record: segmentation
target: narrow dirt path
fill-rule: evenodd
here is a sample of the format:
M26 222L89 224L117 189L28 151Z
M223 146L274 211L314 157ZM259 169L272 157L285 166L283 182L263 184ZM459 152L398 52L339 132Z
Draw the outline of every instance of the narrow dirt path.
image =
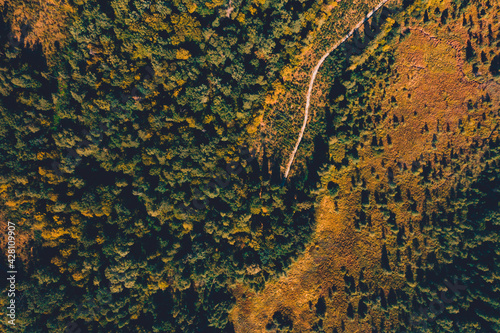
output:
M312 71L311 78L306 96L306 102L304 114L304 119L303 124L296 143L294 149L291 154L289 161L287 165L284 178L284 183L288 177L289 172L294 160L297 151L303 136L305 130L307 125L309 113L311 95L316 77L319 70L321 66L326 59L329 55L349 38L351 37L354 32L358 29L378 10L389 0L383 0L358 23L351 31L338 42L329 49L320 59Z

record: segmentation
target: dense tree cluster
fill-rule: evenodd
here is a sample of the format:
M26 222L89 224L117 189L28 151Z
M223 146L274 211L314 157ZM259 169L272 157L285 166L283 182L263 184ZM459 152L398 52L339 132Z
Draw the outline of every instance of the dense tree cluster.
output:
M233 300L230 288L236 282L260 288L268 278L280 274L308 240L312 219L312 199L303 189L279 187L279 170L269 171L267 159L249 158L240 152L251 146L260 120L259 113L267 90L280 75L280 71L305 45L304 37L317 25L317 15L329 5L320 1L223 2L189 1L77 1L53 5L67 14L57 22L57 35L51 40L41 25L44 17L52 15L46 4L2 0L0 87L0 156L2 208L7 217L26 230L35 230L33 265L23 275L19 286L28 300L17 325L21 331L62 331L67 324L91 331L110 331L133 328L143 332L230 330L227 315ZM22 17L17 9L23 7L30 8L29 17ZM242 172L226 172L237 164ZM205 202L203 210L194 206L195 202Z
M346 300L344 314L334 332L343 332L348 321L370 322L373 332L410 330L414 327L431 326L437 332L492 332L500 330L498 300L500 204L498 113L489 94L467 101L469 114L454 127L438 122L437 128L424 121L417 131L428 136L431 150L407 163L382 160L383 174L373 168L363 176L357 166L362 148L378 158L398 140L392 134L376 130L385 122L395 129L409 122L403 115L382 109L383 100L396 107L400 97L385 94L397 73L393 49L384 46L404 40L410 33L407 21L436 25L447 30L455 23L467 28L463 61L472 68L467 77L483 84L499 79L498 5L488 1L452 1L442 6L404 0L397 20L375 17L342 48L334 52L324 64L333 81L323 109L316 114L323 118L308 128L314 132L301 148L312 152L302 163L308 166L282 187L280 169L283 156L269 156L259 132L266 97L283 79L286 64L294 63L310 41L311 33L337 4L321 0L216 1L179 0L48 1L0 0L0 207L2 215L33 235L30 263L19 263L19 315L16 328L19 332L87 331L92 332L233 332L228 314L234 303L232 289L240 284L260 291L266 282L282 274L310 240L318 184L326 173L324 166L340 170L353 170L348 188L360 199L352 203L354 232L374 236L376 216L382 216L380 258L373 270L404 282L386 287L367 278L367 267L357 272L342 266L343 289L330 289L308 305L315 318L310 326L312 331L326 331L331 300L340 295ZM297 331L292 309L283 307L262 324L271 332ZM446 303L446 311L426 311L439 303L439 295L448 282L467 286L456 294L460 301ZM467 137L467 145L439 151L443 133L456 131ZM328 180L324 186L335 208L344 190L340 183ZM450 189L444 193L435 188L450 177ZM415 179L416 190L400 179ZM340 10L351 9L345 0L340 2ZM355 47L361 52L344 55ZM367 186L367 176L377 185ZM403 223L402 215L412 217Z

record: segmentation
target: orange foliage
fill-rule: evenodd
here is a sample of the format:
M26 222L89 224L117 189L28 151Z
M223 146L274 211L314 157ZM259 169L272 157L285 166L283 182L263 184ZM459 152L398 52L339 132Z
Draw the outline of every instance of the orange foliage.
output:
M74 10L65 0L23 0L19 1L7 0L0 0L0 8L7 8L7 17L10 22L12 31L15 38L19 40L24 36L24 41L27 46L32 47L40 43L46 56L53 54L57 50L56 43L63 44L67 35L67 22ZM28 27L23 29L24 26Z

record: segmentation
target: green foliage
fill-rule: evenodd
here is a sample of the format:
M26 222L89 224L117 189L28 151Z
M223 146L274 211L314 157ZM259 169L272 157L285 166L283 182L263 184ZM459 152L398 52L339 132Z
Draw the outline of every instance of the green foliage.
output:
M232 1L232 13L222 2L157 0L152 2L115 0L108 3L97 1L74 1L75 14L67 27L69 36L61 50L46 59L38 46L33 49L10 45L6 34L1 33L2 57L0 64L0 137L1 201L6 215L25 229L37 231L32 251L43 255L35 257L19 286L20 290L32 290L28 308L17 320L24 331L62 331L69 321L86 330L108 332L117 330L195 332L232 330L227 314L234 302L230 287L237 283L260 289L268 279L279 275L303 248L311 232L312 206L310 194L304 189L291 190L279 186L279 173L274 172L272 180L263 162L239 152L254 141L249 127L259 115L267 91L280 75L280 70L305 46L303 36L315 27L305 18L321 10L320 3L291 0L277 1L264 5ZM96 287L113 297L109 300L94 292ZM3 32L9 29L7 20L0 25Z

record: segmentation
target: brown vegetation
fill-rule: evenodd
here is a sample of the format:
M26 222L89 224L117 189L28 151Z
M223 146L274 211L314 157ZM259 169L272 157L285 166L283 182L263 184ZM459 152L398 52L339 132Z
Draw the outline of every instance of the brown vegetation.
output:
M499 100L485 102L485 98L500 87L493 80L486 84L473 80L472 65L465 61L466 29L457 25L450 25L451 33L434 23L426 27L402 26L400 31L407 31L407 36L393 47L396 60L390 82L378 91L372 91L371 102L380 103L384 117L373 132L360 133L363 138L358 146L359 162L352 162L346 167L339 170L332 166L322 176L322 188L316 214L315 236L308 249L290 268L286 275L277 280L268 282L263 292L255 293L241 286L236 288L237 306L233 311L232 318L237 332L266 332L265 327L275 313L286 313L293 322L293 332L317 331L318 317L314 307L320 298L326 299L327 313L321 320L322 327L347 332L371 332L374 323L390 329L398 320L396 311L390 311L390 318L384 318L374 309L371 313L371 320L349 320L351 310L358 309L358 303L366 294L359 287L358 282L364 280L372 288L382 288L387 298L391 288L401 288L405 283L405 266L415 261L415 257L406 257L405 248L398 245L396 235L391 228L411 230L413 241L424 245L428 240L424 232L414 225L429 204L425 197L431 195L435 200L430 205L437 204L457 181L467 168L464 162L457 170L435 161L450 156L452 150L470 152L475 139L485 139L495 135L499 118L492 115L485 118L484 114L491 114L491 105L499 105ZM391 200L387 203L362 202L363 191L385 195L397 186L402 200ZM438 180L429 185L423 185L420 171L410 172L413 166L427 163L438 172ZM342 160L345 152L332 141L330 159ZM345 277L353 277L358 287L349 298L343 291L349 287ZM358 226L359 216L362 211L369 213L369 227ZM329 183L339 184L337 195L325 194ZM428 244L422 251L431 251L439 244ZM387 244L389 262L384 265L384 253ZM376 137L376 148L371 144L372 136ZM476 165L472 156L469 165ZM388 269L399 274L388 274ZM341 154L340 159L331 153Z

